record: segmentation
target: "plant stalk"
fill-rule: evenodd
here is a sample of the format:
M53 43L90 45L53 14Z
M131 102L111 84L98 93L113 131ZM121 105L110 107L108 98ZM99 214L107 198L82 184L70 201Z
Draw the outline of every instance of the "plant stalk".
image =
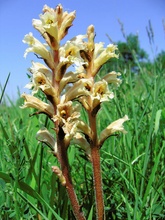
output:
M96 210L96 212L97 220L101 220L105 219L104 208L104 203L102 185L102 176L101 172L100 155L99 148L97 140L97 134L96 119L96 115L93 116L90 112L89 115L89 120L90 126L93 132L93 139L91 145L91 158L93 170L93 177L95 194Z
M70 176L69 165L67 153L67 148L66 148L64 143L63 140L59 140L59 138L57 138L58 152L58 158L61 165L61 167L62 173L65 178L66 182L66 185L65 185L68 195L69 199L71 203L74 215L77 220L85 220L85 218L82 212L78 202L77 196L76 196L72 181Z

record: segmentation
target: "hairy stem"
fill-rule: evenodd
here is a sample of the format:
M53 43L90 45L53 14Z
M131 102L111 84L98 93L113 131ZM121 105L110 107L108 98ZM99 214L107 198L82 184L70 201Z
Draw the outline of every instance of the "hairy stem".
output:
M96 115L94 115L94 116L89 113L89 118L90 126L93 132L93 139L91 145L91 158L93 170L93 177L95 194L96 208L97 220L102 220L105 218L104 213L104 202L103 198L102 181L101 167L100 160L100 156L99 147L97 141L97 134L96 119Z
M72 206L74 215L77 220L85 220L85 218L82 212L81 211L77 198L70 175L69 166L68 158L67 154L67 150L64 144L63 140L60 140L58 137L57 141L58 147L58 158L61 165L61 167L62 173L65 178L66 182L66 185L65 185L68 195L70 201Z

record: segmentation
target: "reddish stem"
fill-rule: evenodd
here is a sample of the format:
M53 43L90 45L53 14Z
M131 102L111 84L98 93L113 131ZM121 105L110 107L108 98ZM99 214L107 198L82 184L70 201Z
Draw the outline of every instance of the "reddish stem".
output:
M61 165L61 167L62 173L65 178L66 182L66 186L65 186L71 203L73 210L74 215L77 220L85 220L85 218L82 212L81 211L77 198L76 194L75 193L72 181L70 176L69 165L67 153L67 150L63 141L58 139L57 138L58 152L58 158Z
M93 132L93 138L91 146L91 158L93 170L93 177L95 194L96 208L97 220L102 220L105 218L104 213L104 202L103 198L102 181L101 168L100 159L100 155L98 143L97 138L97 134L96 119L96 115L91 115L91 113L89 113L89 120L90 126Z

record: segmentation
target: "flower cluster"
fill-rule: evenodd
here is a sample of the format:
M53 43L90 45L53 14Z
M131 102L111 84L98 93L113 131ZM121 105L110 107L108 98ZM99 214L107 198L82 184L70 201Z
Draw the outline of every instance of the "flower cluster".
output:
M83 35L79 35L67 41L61 46L61 41L67 34L69 29L72 25L75 18L75 11L69 13L63 10L63 6L59 4L55 9L51 8L46 5L43 8L43 12L40 16L40 19L34 19L32 22L34 28L39 31L45 42L43 43L34 37L32 33L25 35L23 42L28 44L29 47L25 50L24 58L29 52L33 52L43 62L41 63L32 61L32 67L28 69L31 74L30 82L25 86L32 90L32 94L23 94L24 102L23 108L31 107L36 109L38 114L46 114L52 122L54 126L55 136L46 129L48 128L43 128L37 132L37 140L44 143L49 146L61 165L61 169L55 166L52 167L53 172L57 175L62 185L66 187L71 202L77 219L85 219L82 214L75 195L73 186L69 172L69 165L67 155L67 149L72 144L79 145L85 152L90 161L92 162L96 192L96 207L98 215L98 219L102 219L104 215L103 202L103 196L100 198L102 191L100 164L99 151L105 140L116 132L126 132L122 124L129 119L127 115L111 123L98 134L97 130L96 119L97 114L101 107L101 103L108 101L114 98L114 94L110 89L109 83L118 87L121 83L120 74L114 71L108 73L98 80L96 76L103 65L111 58L118 58L117 49L116 45L110 44L105 47L103 42L95 43L95 33L94 26L90 25L87 29L87 33ZM88 124L81 119L81 107L86 111L88 118ZM46 101L40 100L36 94L40 91L43 93Z
M114 52L118 49L116 45L110 44L105 48L103 43L94 43L95 34L93 24L88 27L86 35L78 35L61 46L60 41L65 37L75 18L75 12L64 12L62 6L60 5L53 9L45 5L39 19L34 19L32 23L35 29L39 31L47 43L42 43L34 37L32 33L25 35L23 42L29 45L24 54L25 58L29 52L33 52L43 59L44 63L32 62L32 66L29 70L32 75L30 83L26 85L27 88L32 89L32 95L23 94L22 96L25 100L25 104L21 108L29 107L36 108L41 113L47 114L51 120L55 123L57 134L60 126L62 128L66 142L66 146L68 146L71 140L76 139L81 137L81 142L85 143L87 150L89 154L89 141L84 139L88 136L88 140L92 137L92 131L88 125L81 121L80 116L80 103L86 110L92 114L96 114L100 108L100 104L105 101L108 101L114 97L113 91L109 91L108 84L120 85L121 81L118 77L120 74L113 71L105 75L100 81L96 81L96 75L102 66L111 58L116 58L119 56ZM122 126L124 121L128 120L127 115L124 118L114 122L102 131L100 138L100 143L114 132L119 131L126 132ZM34 96L40 89L46 96L48 101L45 103ZM74 64L75 66L75 71L67 71L69 67ZM74 104L75 99L79 104L75 105ZM38 134L44 135L44 132L38 132Z
M63 7L59 4L55 9L51 8L46 5L43 8L43 12L40 16L40 19L33 19L32 23L34 28L38 30L44 39L44 44L35 38L32 33L25 35L23 42L29 45L25 52L24 57L30 52L32 52L44 62L41 63L32 61L32 67L28 69L32 76L30 82L25 86L32 90L32 94L22 94L25 101L22 108L30 107L36 109L38 114L44 113L48 116L54 125L55 136L53 136L46 128L42 128L37 134L37 139L41 142L43 142L49 146L61 164L62 171L57 167L53 167L53 172L57 174L62 184L67 186L69 178L65 168L68 164L66 156L66 152L70 144L78 144L85 152L89 159L94 163L95 158L91 152L94 148L99 149L107 138L116 132L121 132L126 133L123 124L129 118L126 116L113 122L102 131L99 136L97 133L96 117L102 102L108 101L114 98L114 94L109 88L109 83L118 86L121 84L120 73L113 71L105 75L98 81L96 76L103 65L111 58L119 58L116 53L117 45L110 44L105 47L103 42L97 43L94 42L95 36L94 26L90 24L85 35L79 35L69 40L62 46L60 41L65 37L75 18L75 11L70 13L63 11ZM81 119L81 110L82 106L88 115L88 124ZM36 95L40 90L45 96L47 101L40 100ZM74 193L70 197L71 201ZM74 72L72 70L74 66Z

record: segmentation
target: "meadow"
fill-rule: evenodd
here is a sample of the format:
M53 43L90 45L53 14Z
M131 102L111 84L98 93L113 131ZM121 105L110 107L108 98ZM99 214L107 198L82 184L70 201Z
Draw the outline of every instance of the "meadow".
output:
M133 72L129 64L125 64L121 67L117 64L116 68L121 72L122 84L115 91L115 98L109 102L103 104L97 118L97 125L100 131L111 122L127 114L130 120L124 124L127 134L116 134L107 139L101 150L101 161L103 185L106 219L147 220L161 220L165 219L165 71L162 67L161 63L156 62L145 65L137 61L138 74ZM0 219L8 220L42 219L48 220L59 219L69 220L74 218L65 189L60 183L56 175L52 173L51 166L58 165L58 161L50 152L51 150L43 144L37 142L35 137L37 132L43 125L51 128L52 124L45 115L41 115L29 116L34 113L34 109L20 109L19 106L23 105L23 100L19 96L17 101L13 102L9 97L5 96L5 87L2 87L0 115ZM78 145L74 145L69 148L69 162L76 192L83 210L88 220L95 219L94 214L94 196L91 164ZM101 69L100 74L107 72L110 65L108 63ZM86 115L84 111L83 120L86 120Z

